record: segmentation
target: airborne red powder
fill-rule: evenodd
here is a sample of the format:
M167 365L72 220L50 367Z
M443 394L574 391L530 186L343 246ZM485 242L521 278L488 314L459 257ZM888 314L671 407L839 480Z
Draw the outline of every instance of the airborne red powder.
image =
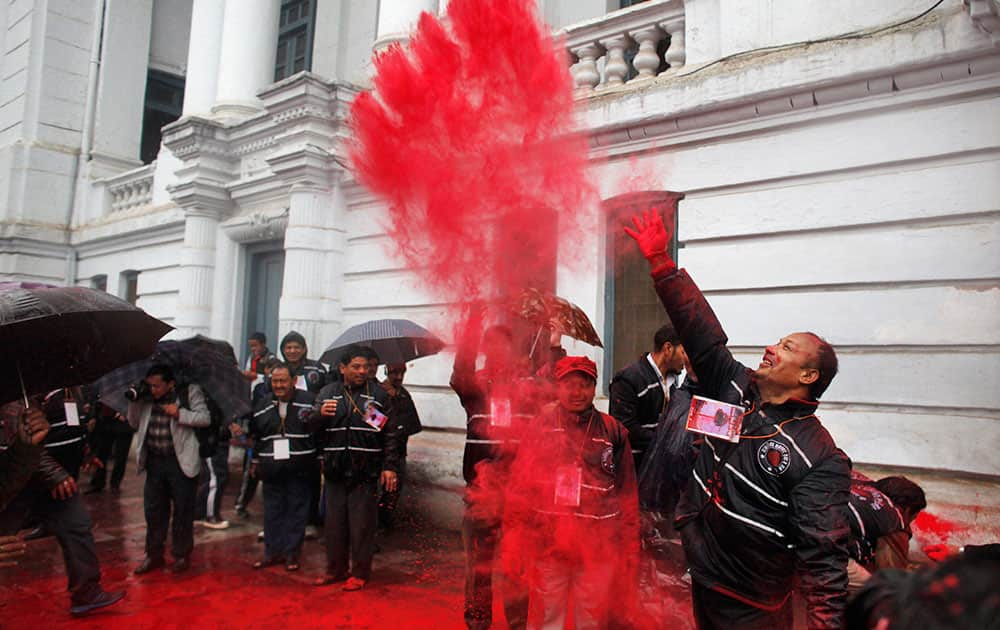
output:
M516 294L524 287L553 288L557 248L563 248L564 259L577 259L569 251L581 240L575 237L583 227L577 213L593 196L586 174L587 138L573 133L573 95L567 60L536 15L535 3L528 0L455 0L449 3L446 24L425 12L407 47L394 46L375 59L374 91L359 94L352 107L352 124L356 142L351 157L358 180L388 203L387 232L406 267L418 271L424 287L442 301L454 302Z

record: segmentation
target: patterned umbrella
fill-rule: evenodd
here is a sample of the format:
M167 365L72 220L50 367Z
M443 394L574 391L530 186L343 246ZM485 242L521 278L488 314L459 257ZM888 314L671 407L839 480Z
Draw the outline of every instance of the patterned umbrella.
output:
M128 387L141 381L155 363L171 366L178 383L196 383L219 409L228 421L251 413L249 384L245 379L232 358L222 349L223 342L204 343L207 338L201 337L180 341L164 341L159 343L151 356L118 369L103 377L94 384L100 393L101 402L125 414L129 403L124 394Z
M149 355L157 342L171 327L132 305L102 291L81 287L57 287L35 283L0 283L0 345L7 360L0 362L0 403L64 387L85 384L120 366Z
M561 333L594 346L603 348L602 342L587 315L581 308L560 297L532 288L524 289L509 306L512 313L541 327L550 327Z
M381 319L366 322L352 327L343 332L324 352L320 360L329 365L338 365L341 359L340 355L351 343L370 347L378 354L382 364L401 363L438 353L445 345L443 341L421 326L409 320L401 319Z

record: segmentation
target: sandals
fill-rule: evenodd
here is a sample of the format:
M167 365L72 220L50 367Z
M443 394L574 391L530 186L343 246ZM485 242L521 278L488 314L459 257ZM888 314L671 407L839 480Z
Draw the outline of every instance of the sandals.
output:
M274 557L276 558L266 558L262 560L255 562L252 566L253 569L262 569L268 567L275 566L284 561L280 558Z
M331 585L340 582L344 581L348 578L345 576L335 576L330 574L326 574L321 577L316 579L313 584L318 587Z
M343 591L357 591L363 589L367 581L363 579L351 576L346 582L343 587Z

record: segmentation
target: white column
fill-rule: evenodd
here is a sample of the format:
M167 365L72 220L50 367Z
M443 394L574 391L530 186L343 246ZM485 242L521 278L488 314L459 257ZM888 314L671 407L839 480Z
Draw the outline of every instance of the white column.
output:
M209 211L190 210L186 212L184 242L181 251L181 279L179 291L175 326L178 330L178 337L183 338L198 334L210 335L213 298L213 282L216 257L216 241L219 228L219 218L216 213Z
M221 0L193 0L183 108L183 115L197 114L209 115L216 98L225 3Z
M425 11L433 15L438 13L439 4L438 0L380 0L376 39L373 45L373 51L377 52L396 42L402 42L407 40L421 13Z
M222 118L240 118L255 114L263 108L256 95L257 91L273 82L280 9L280 0L226 0L223 23L215 104L212 108L212 114Z
M339 329L342 318L341 286L342 270L341 266L345 258L346 239L341 218L346 208L342 195L325 187L307 183L296 183L291 186L288 224L285 234L285 262L282 292L279 309L279 331L281 335L295 329L304 335L314 358L320 354L333 333Z

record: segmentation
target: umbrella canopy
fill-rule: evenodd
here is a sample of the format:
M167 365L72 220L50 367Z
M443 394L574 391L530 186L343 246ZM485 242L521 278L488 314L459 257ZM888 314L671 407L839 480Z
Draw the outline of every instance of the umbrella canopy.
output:
M560 297L532 288L522 291L510 304L511 311L518 316L542 327L550 327L561 333L594 346L603 348L602 342L587 315L581 308Z
M34 283L0 283L0 345L7 360L0 362L0 401L8 402L26 395L41 394L57 388L85 384L120 366L149 355L160 338L173 328L128 303L102 291L81 287L57 287Z
M372 348L378 354L382 364L402 363L422 357L437 354L445 345L443 341L421 326L409 320L401 319L380 319L359 324L347 329L325 350L320 360L330 365L340 364L341 354L349 345L356 344Z
M144 379L150 367L157 364L171 366L178 384L196 383L221 411L227 421L246 415L251 412L249 385L230 355L221 349L222 342L214 340L210 343L202 343L197 340L168 341L158 343L151 356L118 369L104 376L96 384L102 402L122 413L127 412L128 400L123 396L128 387Z

